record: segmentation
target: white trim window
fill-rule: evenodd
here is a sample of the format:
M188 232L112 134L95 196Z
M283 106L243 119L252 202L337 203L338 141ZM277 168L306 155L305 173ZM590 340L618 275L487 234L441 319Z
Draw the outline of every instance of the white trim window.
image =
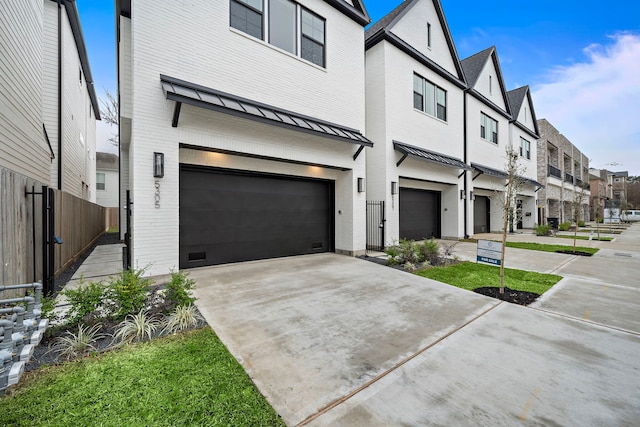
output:
M326 57L325 39L326 20L295 2L290 0L230 0L230 26L249 35L259 39L321 67L325 67Z
M523 157L529 160L531 159L531 142L521 137L520 138L520 157Z
M96 190L106 190L106 180L105 173L101 172L97 172L96 175Z
M484 113L481 112L480 134L481 138L494 143L498 145L498 122L494 119Z
M439 119L447 122L447 92L443 89L429 81L419 75L414 73L413 78L413 104L414 108Z

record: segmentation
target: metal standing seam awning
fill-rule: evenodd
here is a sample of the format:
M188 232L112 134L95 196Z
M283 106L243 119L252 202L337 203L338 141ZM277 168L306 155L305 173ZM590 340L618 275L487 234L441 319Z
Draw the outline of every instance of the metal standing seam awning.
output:
M474 180L479 176L483 174L503 179L507 179L508 175L506 172L498 170L481 165L474 163L470 163L474 170L478 171L478 174L471 179ZM523 181L524 184L531 185L537 187L536 192L542 188L544 188L544 185L532 179L521 176L518 177Z
M474 169L465 164L462 160L428 150L402 143L398 141L393 141L394 149L404 155L397 163L399 167L409 155L410 156L429 162L435 163L440 165L470 171Z
M172 123L173 128L178 126L182 103L269 124L319 136L360 145L354 156L354 161L365 147L372 147L373 143L364 136L360 131L293 112L202 86L164 75L160 75L161 84L167 100L176 100Z

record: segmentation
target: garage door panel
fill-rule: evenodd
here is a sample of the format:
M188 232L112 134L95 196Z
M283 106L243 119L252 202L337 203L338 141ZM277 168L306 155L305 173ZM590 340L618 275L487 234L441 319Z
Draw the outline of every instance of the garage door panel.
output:
M420 240L427 239L431 237L439 238L441 236L440 203L440 192L404 188L400 188L399 203L399 233L401 239Z
M333 182L243 173L231 173L227 171L182 167L180 175L180 268L184 268L329 251L333 250L334 233L333 216Z

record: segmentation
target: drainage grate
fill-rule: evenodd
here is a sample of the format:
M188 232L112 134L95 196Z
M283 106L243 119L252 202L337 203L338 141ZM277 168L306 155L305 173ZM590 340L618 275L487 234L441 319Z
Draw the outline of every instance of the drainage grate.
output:
M631 254L623 253L614 253L615 256L628 257L632 257L632 255Z

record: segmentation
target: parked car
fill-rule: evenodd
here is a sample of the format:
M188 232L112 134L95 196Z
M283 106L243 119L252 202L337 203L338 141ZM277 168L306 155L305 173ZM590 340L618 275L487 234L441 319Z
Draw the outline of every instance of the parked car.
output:
M621 216L621 220L625 222L640 222L640 210L627 210L623 212Z

